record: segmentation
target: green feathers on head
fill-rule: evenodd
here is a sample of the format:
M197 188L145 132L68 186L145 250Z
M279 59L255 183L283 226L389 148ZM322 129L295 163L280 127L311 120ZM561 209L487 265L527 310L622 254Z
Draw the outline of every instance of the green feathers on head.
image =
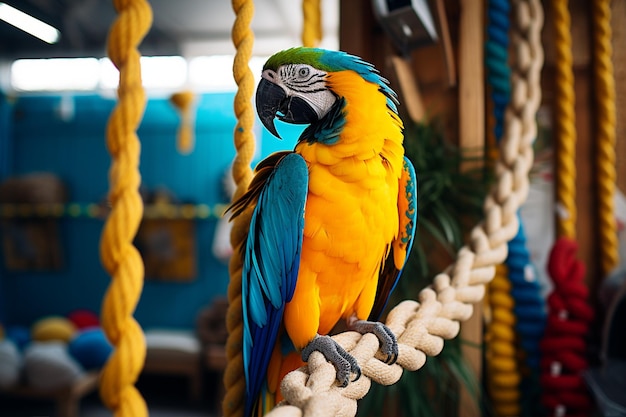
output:
M306 64L327 71L335 71L338 69L322 68L320 65L320 56L331 51L327 51L316 48L294 47L294 48L287 49L276 53L270 57L264 65L263 69L269 69L276 70L281 66L287 64Z
M371 64L356 56L340 51L325 50L318 48L296 47L278 52L270 57L262 69L271 69L275 71L281 66L287 64L306 64L326 72L336 72L350 70L356 72L364 79L369 82L377 84L388 99L388 106L397 113L397 96L394 91L390 88L386 79L380 75L377 69Z

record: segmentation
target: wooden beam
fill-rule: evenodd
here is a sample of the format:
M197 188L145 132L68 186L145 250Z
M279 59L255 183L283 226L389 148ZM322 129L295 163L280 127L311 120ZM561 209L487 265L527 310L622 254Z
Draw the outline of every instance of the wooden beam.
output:
M483 63L484 59L484 0L460 0L461 10L459 29L459 143L460 147L471 151L472 155L483 156L485 141L485 130L484 67ZM467 162L462 168L470 169L478 166L474 162Z
M480 167L482 163L482 157L484 153L485 137L485 115L483 50L484 42L484 0L460 0L459 43L459 146L478 158L465 163L461 168L467 170ZM461 387L459 410L459 417L469 417L480 416L480 397L476 397L472 392L480 392L480 385L482 370L482 354L483 334L482 311L481 305L474 305L474 313L468 321L462 324L461 330L462 348L463 355L476 377L477 386L470 390L466 387Z
M394 76L399 87L399 93L402 103L406 109L409 117L413 122L418 123L423 122L425 117L425 112L424 105L421 94L410 64L407 60L397 56L392 56L388 58L389 60L389 66L393 68Z
M444 0L436 0L435 5L435 14L437 17L438 26L439 30L441 47L446 70L446 79L449 87L456 86L457 77L456 70L456 65L454 57L454 53L452 44Z

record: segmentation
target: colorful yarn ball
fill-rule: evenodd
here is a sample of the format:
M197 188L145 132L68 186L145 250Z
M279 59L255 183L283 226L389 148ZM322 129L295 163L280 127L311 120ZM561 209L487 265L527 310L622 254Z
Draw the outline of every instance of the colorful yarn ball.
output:
M22 358L17 346L13 341L9 339L0 341L0 388L6 388L11 387L17 383L19 379L22 365Z
M15 325L11 326L7 326L5 330L5 338L12 341L16 345L19 350L23 350L31 341L31 337L30 330L24 326Z
M68 353L81 364L84 369L89 370L102 368L113 350L112 346L106 337L102 329L98 328L93 328L76 333L77 334L68 345Z
M82 330L86 329L100 326L100 321L98 315L92 311L84 309L76 310L72 312L68 315L68 319L72 322L77 329Z
M72 358L68 353L65 343L57 341L48 341L46 342L32 342L26 349L24 355L24 374L28 385L36 389L49 390L61 389L70 386L85 374L79 363Z
M38 320L33 326L31 331L33 340L42 342L45 341L57 341L70 342L76 331L76 327L72 322L65 318L57 316L51 316Z

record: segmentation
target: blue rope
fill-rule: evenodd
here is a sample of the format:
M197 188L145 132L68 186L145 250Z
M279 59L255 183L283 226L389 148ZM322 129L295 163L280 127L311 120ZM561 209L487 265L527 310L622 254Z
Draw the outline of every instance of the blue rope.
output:
M524 348L526 366L539 372L539 342L543 335L547 317L544 300L542 296L538 276L532 263L526 245L526 239L523 225L521 222L518 234L509 243L509 253L506 261L509 271L509 278L512 284L512 295L516 302L514 310L517 318L517 330Z
M543 336L547 318L547 313L536 271L532 264L526 243L526 238L523 225L520 218L520 226L517 234L508 244L509 252L506 262L512 287L511 294L515 302L514 313L516 317L516 332L518 336L520 348L523 353L520 370L522 375L522 379L520 384L522 416L529 416L544 415L539 408L540 404L539 376L540 370L540 342Z
M523 355L520 365L522 379L519 387L521 395L520 403L522 416L542 415L537 408L540 403L540 393L537 389L540 385L538 381L540 356L539 343L544 331L546 320L545 302L541 295L539 283L527 249L524 229L518 212L519 226L518 233L508 245L509 252L506 262L510 281L512 285L511 294L514 300L515 328ZM503 135L505 111L509 103L511 94L511 70L508 64L509 31L511 10L509 0L489 0L487 14L487 41L485 47L485 61L487 80L493 105L495 123L494 130L496 141L500 141Z
M489 0L487 16L488 23L487 32L487 41L485 47L485 64L487 76L487 82L491 90L491 98L494 104L495 128L495 137L498 142L502 138L505 110L510 100L511 89L510 82L511 70L508 64L508 54L509 38L508 33L510 25L509 17L510 11L510 7L509 0Z

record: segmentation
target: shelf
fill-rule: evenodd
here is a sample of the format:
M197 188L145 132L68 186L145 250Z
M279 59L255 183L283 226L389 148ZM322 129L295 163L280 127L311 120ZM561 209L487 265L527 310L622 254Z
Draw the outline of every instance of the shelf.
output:
M90 218L103 219L107 217L112 208L101 204L68 203L70 204L0 204L0 218L59 218L63 217L78 218ZM227 204L218 204L211 206L204 204L145 204L143 219L193 219L204 220L221 218L227 207Z

